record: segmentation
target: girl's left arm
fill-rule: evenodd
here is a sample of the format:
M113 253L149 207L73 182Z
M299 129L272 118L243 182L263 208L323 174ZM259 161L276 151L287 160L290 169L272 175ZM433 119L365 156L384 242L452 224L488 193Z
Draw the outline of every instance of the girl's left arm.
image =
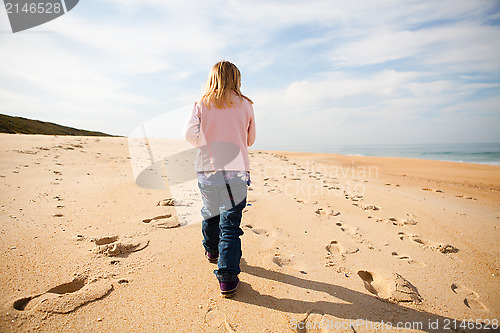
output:
M254 115L253 108L254 107L252 107L250 115L250 119L248 127L247 144L248 146L252 146L254 144L256 137L255 117Z

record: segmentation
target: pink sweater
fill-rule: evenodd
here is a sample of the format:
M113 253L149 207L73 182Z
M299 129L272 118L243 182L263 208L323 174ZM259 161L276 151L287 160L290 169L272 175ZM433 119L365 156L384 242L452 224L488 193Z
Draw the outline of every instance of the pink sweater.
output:
M210 109L205 106L200 100L195 103L184 129L184 136L186 140L199 149L195 167L195 171L210 171L223 170L250 171L249 164L248 151L247 147L254 143L256 134L255 125L255 120L252 103L245 99L240 100L237 96L233 95L233 104L230 108L220 109L212 105Z

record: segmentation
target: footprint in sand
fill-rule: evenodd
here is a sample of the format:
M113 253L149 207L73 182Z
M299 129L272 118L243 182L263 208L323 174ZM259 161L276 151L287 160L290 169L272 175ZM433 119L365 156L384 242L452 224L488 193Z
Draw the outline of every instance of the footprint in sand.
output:
M188 201L173 199L175 198L166 198L168 199L164 199L157 202L157 206L192 206L193 203Z
M355 196L351 196L350 199L352 201L357 202L363 200L363 196L359 195L353 195Z
M120 240L118 236L111 236L107 237L92 238L92 240L97 246L91 251L98 255L115 256L126 255L132 252L136 252L141 250L148 246L149 240L137 237L124 238L123 240Z
M341 259L345 259L344 258L342 251L342 248L340 244L337 241L333 240L326 246L326 250L328 254L329 257L333 256L336 257L340 257Z
M253 225L249 224L244 224L243 227L250 229L252 232L260 236L263 236L268 237L272 236L272 232L269 230L264 228L254 227Z
M359 252L359 248L356 245L347 243L341 243L335 240L332 240L326 247L327 252L332 255L337 255L344 256L348 254L353 254Z
M303 204L307 204L307 202L305 200L299 199L295 197L293 198L295 199L297 203Z
M26 312L38 311L56 313L68 313L73 311L79 307L91 302L99 299L107 295L113 289L113 285L108 280L96 280L88 281L88 278L80 276L67 283L62 284L50 289L47 292L18 299L12 303L12 308L18 311L28 311Z
M369 205L365 205L361 207L364 210L370 210L377 211L381 209L379 206L371 205L373 204L367 204Z
M335 268L338 273L351 274L350 270L346 267L338 263L340 262L344 262L347 254L353 254L359 252L359 248L352 244L342 244L336 240L332 240L326 247L327 254L325 257L326 260L325 267L330 267Z
M410 265L420 267L425 267L426 265L424 263L417 260L411 259L409 256L401 255L394 251L394 252L391 253L392 255L393 256L399 260L407 262Z
M206 311L204 318L204 324L208 326L210 333L214 328L218 332L222 332L227 331L225 332L232 333L236 331L228 318L223 312L219 310L215 304L214 305L210 305Z
M292 256L288 255L281 254L276 252L272 258L272 262L276 265L280 267L293 265L294 264L294 260Z
M400 275L396 273L392 274L389 278L380 274L363 270L359 270L357 273L363 282L366 290L380 298L399 303L399 302L420 303L422 302L422 298L419 293L416 287Z
M459 249L451 245L447 244L437 244L437 246L434 246L434 249L444 254L451 253L455 253L459 252Z
M449 244L445 244L423 240L420 236L413 234L407 234L404 232L398 232L398 237L402 240L409 239L407 240L412 240L412 241L424 246L424 248L428 248L439 252L445 254L451 253L455 253L459 252L459 249Z
M180 222L176 219L172 218L172 214L167 214L163 215L160 215L152 218L144 219L143 218L142 222L150 224L155 227L160 228L168 229L175 228L180 226Z
M326 211L321 207L319 207L319 208L315 210L316 215L319 215L326 214Z
M338 226L342 232L344 232L351 236L361 236L358 231L360 229L358 228L354 228L347 225L343 223L343 221L339 222L336 222L336 226Z
M464 304L469 308L483 311L487 311L488 309L479 299L480 296L473 290L458 283L451 283L451 290L457 295L462 298Z
M259 228L251 227L247 226L251 231L260 236L263 236L268 237L272 236L272 232L270 230L263 228Z
M407 234L404 232L398 232L398 236L400 240L404 240L407 239L411 240L419 244L423 245L427 245L428 242L424 241L421 237L417 235L413 235Z
M401 226L412 225L416 225L418 222L411 218L409 218L399 219L394 217L390 217L386 220L384 220L380 219L380 222L384 222L387 224L391 224L395 226Z
M339 216L341 214L340 211L333 210L332 209L328 215L334 217Z

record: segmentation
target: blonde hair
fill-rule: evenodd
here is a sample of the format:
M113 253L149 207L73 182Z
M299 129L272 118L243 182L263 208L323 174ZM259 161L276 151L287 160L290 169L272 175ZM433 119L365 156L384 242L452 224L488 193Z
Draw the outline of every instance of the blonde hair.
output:
M250 99L242 94L240 90L241 82L241 75L239 70L235 65L228 61L220 61L212 67L202 99L203 102L209 109L212 104L217 108L224 108L232 106L232 92L241 99L245 99L252 103L253 103Z

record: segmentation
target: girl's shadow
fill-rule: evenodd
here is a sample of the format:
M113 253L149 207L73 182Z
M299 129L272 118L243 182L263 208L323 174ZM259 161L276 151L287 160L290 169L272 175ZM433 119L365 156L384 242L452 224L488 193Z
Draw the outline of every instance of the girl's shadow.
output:
M252 304L284 312L305 314L306 313L323 315L327 314L345 320L357 321L365 323L369 322L378 323L390 323L395 328L398 323L409 326L418 331L435 332L474 332L474 330L464 330L458 327L454 329L454 322L458 326L461 321L403 306L372 296L332 284L305 279L255 266L249 266L242 257L241 262L242 271L248 274L265 279L272 280L277 282L315 291L326 293L347 303L340 303L328 301L306 301L290 298L278 298L274 296L262 294L255 290L247 283L241 282L238 292L234 298L235 301Z

